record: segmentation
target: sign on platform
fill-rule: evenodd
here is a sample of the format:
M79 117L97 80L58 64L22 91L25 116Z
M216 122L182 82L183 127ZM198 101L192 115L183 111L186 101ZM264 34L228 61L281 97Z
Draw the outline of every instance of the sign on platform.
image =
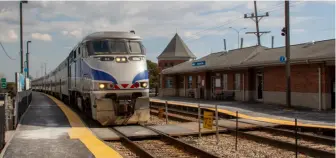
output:
M6 88L7 88L6 78L1 78L1 88L5 89Z
M213 112L205 111L204 112L204 119L203 128L206 128L211 130L213 125Z
M196 61L198 62L194 62L193 61L192 66L201 66L206 65L206 62L204 61Z
M284 56L280 56L279 61L283 63L286 62L286 57Z
M163 118L164 110L164 108L159 108L159 111L158 116L160 119Z

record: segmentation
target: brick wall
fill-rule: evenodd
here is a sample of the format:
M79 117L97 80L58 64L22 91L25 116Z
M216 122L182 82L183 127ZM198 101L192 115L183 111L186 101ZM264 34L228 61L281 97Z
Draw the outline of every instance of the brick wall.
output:
M161 72L165 67L166 62L168 65L166 68L168 67L172 67L171 64L172 62L174 66L175 65L176 65L184 62L188 60L159 60L158 62L158 66Z
M318 93L318 64L305 64L301 65L292 65L291 68L291 91L293 92L316 93ZM286 73L285 66L273 66L271 67L265 67L264 70L264 91L274 91L285 92L286 90ZM323 93L327 91L326 84L327 81L326 76L326 70L323 65L321 68L321 72L322 91Z

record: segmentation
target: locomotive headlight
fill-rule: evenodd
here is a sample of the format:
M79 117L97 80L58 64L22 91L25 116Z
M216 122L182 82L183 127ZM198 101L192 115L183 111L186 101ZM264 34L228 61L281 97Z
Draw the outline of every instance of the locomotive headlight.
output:
M147 82L142 82L141 85L141 87L146 88L147 88L148 85Z
M105 88L105 84L100 83L99 86L100 89L104 89Z
M117 57L116 60L118 62L122 61L121 60L121 58Z
M124 62L126 61L126 58L125 59L124 57L120 59Z

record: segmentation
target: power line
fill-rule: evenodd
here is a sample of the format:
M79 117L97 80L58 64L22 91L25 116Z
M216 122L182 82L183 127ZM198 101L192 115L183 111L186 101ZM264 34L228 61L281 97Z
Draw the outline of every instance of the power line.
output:
M9 56L1 42L0 43L0 44L4 52L8 58L12 60L17 60Z
M259 31L259 22L263 17L267 17L269 16L269 12L265 12L267 13L264 15L258 15L257 6L256 0L254 2L254 15L252 12L250 16L247 16L247 14L244 15L244 18L249 18L253 20L256 24L256 32L246 32L246 34L255 34L257 37L258 45L261 45L261 43L260 39L261 35L268 33L270 33L270 31Z
M208 30L217 29L226 25L228 24L219 24L221 25L217 25L213 27L207 28L198 32L195 33L190 36L194 36L198 34L203 32L207 32ZM284 2L281 2L281 3L273 5L275 7L271 9L277 8L280 9L278 8L280 4L281 5L285 3ZM229 21L235 20L237 19L241 19L241 16L237 17L239 16L235 17L234 19L230 19L227 21L225 23ZM187 40L192 39L194 38L187 38ZM266 8L265 9L261 9L258 11L262 10L265 10ZM196 40L198 40L197 38Z
M209 30L207 31L214 29L215 29L215 30L220 28L226 25L233 23L232 21L231 23L218 25L210 28L208 28L204 30L197 32L197 33L204 32L205 30ZM280 4L284 4L284 2L282 2L282 3L274 5L275 6L277 7L271 8L272 9L267 11L269 12L273 12L283 8L285 6L280 6ZM203 35L196 39L194 38L187 38L186 42L190 42L198 40L205 36L209 36L207 35ZM303 2L294 2L289 6L292 7L297 6L297 5L305 3ZM227 21L226 22L234 20L239 19L242 17L240 16L238 17L234 18L236 19L231 19ZM196 33L195 33L191 35L189 36L195 36ZM267 10L265 9L260 9L263 10ZM236 22L238 21L233 21Z

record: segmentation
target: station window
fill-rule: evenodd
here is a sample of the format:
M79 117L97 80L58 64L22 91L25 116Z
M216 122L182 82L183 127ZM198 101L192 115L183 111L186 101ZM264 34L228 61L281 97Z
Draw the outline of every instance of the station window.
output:
M192 88L192 76L189 76L188 79L188 88Z
M235 90L240 90L240 75L241 74L237 73L235 75L235 81L234 83L235 85L234 84Z
M166 80L166 88L172 88L173 86L173 82L171 77L168 77Z

